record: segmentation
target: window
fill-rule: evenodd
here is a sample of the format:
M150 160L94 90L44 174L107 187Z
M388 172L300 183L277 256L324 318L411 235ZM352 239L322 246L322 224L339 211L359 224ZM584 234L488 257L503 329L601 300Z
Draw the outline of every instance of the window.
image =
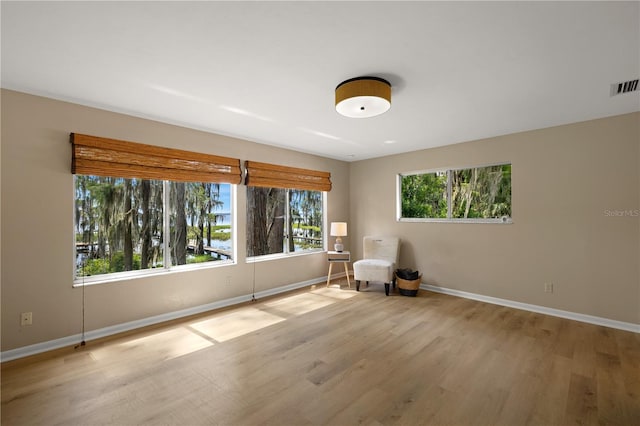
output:
M100 275L103 280L106 274L112 274L155 269L167 269L173 266L231 259L231 184L182 182L75 175L75 230L76 252L76 278Z
M312 190L286 189L253 186L247 186L247 257L275 254L282 254L315 251L320 251L324 249L323 236L323 192Z
M323 226L325 222L324 211L325 198L324 193L331 190L330 172L326 172L251 161L246 161L247 209L247 256L252 257L279 254L320 251L324 249L324 241Z
M399 220L436 220L441 219L454 221L511 222L511 164L501 164L492 166L403 174L399 174L399 198L398 202Z
M169 245L171 252L171 265L181 265L191 263L200 263L221 260L232 259L231 210L231 184L169 182L170 190L170 237Z
M447 172L435 172L429 173L401 176L401 188L402 218L447 218Z
M114 276L127 276L149 273L153 268L166 270L174 266L211 262L232 259L232 199L236 184L241 183L241 172L239 159L72 133L70 137L75 190L75 279L82 278L82 282L110 279Z

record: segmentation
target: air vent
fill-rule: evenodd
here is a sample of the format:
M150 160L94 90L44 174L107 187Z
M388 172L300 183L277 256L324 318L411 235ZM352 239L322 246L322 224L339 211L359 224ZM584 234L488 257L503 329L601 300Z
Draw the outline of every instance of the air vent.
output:
M631 92L638 91L639 87L638 85L639 81L638 79L617 83L611 85L611 96L614 96L622 94Z

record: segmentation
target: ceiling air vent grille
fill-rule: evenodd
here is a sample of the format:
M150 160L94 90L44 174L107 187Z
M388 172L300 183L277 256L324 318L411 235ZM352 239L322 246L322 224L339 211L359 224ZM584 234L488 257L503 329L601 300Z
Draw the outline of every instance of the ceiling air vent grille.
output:
M611 85L611 96L614 96L622 94L631 92L638 91L639 87L639 79L632 80L618 83L616 83Z

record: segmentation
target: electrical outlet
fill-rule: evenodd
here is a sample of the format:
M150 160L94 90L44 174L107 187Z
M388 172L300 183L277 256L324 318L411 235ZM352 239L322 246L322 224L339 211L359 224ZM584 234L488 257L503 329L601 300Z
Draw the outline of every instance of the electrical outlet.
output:
M226 284L229 285L231 284L231 276L226 276L225 281Z
M544 286L544 291L548 293L553 293L553 283L545 283Z
M25 312L21 313L21 326L28 326L32 325L32 312Z

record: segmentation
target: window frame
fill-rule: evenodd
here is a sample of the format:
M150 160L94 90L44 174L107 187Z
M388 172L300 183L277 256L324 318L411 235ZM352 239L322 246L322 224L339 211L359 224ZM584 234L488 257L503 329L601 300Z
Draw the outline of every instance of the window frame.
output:
M162 242L164 263L162 267L118 272L88 276L77 276L75 229L75 206L73 217L73 262L73 287L107 283L187 271L228 266L237 264L237 189L238 185L233 183L220 182L217 184L230 186L229 196L231 233L230 239L232 258L220 260L179 265L172 264L171 257L170 237L165 237ZM155 179L162 182L163 194L163 232L166 236L170 235L170 206L169 193L172 180L162 179ZM72 202L76 203L75 190L75 174L72 187L74 193Z
M290 236L286 235L288 227L285 226L285 234L283 238L283 246L285 249L280 253L274 253L250 256L245 252L245 263L251 263L274 260L289 258L293 257L311 255L326 252L328 244L327 227L327 197L327 191L323 191L316 189L304 189L304 190L320 192L322 197L322 248L312 250L296 251L290 252L287 243ZM301 190L296 188L280 188L285 190L285 201L286 205L285 212L285 225L290 220L290 191L295 190ZM249 223L247 220L245 232L247 236L249 232ZM246 186L247 190L246 194L251 186ZM248 244L245 249L248 253Z
M396 176L396 221L401 222L418 223L422 222L441 223L464 223L487 224L513 224L513 202L511 202L511 215L498 218L453 218L452 191L452 172L462 170L475 169L509 165L512 166L513 162L501 162L495 163L461 167L436 168L398 173ZM447 218L411 218L402 216L402 177L409 176L427 174L434 174L436 173L446 173L447 179L446 191L447 211Z

